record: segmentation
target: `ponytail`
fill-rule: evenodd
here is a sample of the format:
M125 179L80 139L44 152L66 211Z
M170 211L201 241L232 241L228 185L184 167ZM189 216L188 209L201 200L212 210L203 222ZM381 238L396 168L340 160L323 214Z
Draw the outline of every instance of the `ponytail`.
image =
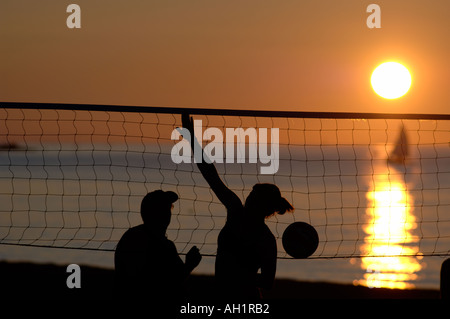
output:
M286 200L283 196L282 198L281 196L280 201L277 211L278 211L278 214L282 215L286 212L290 212L294 210L294 207L290 204L288 200Z

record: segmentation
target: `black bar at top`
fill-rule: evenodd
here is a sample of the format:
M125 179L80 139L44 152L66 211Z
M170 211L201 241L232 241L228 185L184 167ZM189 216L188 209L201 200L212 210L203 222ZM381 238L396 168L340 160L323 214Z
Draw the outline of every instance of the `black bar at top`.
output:
M407 114L395 113L370 113L348 112L313 112L291 111L252 110L236 109L197 108L181 107L136 106L114 105L80 104L53 103L7 102L0 102L0 107L4 108L19 109L42 109L65 110L99 111L118 112L126 112L179 114L187 112L193 115L210 115L264 117L280 117L303 118L351 119L406 119L429 120L450 120L450 114L421 114L411 113Z

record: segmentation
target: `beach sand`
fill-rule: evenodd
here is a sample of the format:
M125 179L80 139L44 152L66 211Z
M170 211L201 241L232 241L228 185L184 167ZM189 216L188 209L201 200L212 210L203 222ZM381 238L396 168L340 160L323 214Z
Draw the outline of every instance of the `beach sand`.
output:
M9 299L25 299L46 300L69 299L114 299L114 271L110 269L104 269L80 265L81 269L81 288L75 288L69 289L66 284L66 280L71 273L66 272L66 267L48 264L14 263L0 262L0 268L1 296L2 300ZM324 299L440 299L440 290L413 289L407 290L375 288L370 288L359 286L320 282L301 282L292 280L276 279L274 286L271 290L264 291L264 298L271 300ZM186 282L186 289L189 300L204 301L211 301L214 284L214 278L211 276L191 275Z

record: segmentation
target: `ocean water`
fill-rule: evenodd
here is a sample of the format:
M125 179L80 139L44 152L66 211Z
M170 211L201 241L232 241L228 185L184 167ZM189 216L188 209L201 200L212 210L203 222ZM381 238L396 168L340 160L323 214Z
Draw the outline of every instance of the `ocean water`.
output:
M448 145L414 145L406 163L392 164L386 160L389 154L386 145L352 145L308 146L281 146L280 152L279 171L273 175L260 175L259 169L262 164L236 163L228 164L216 163L220 177L243 201L256 182L277 183L283 195L295 206L295 213L272 217L266 222L278 241L278 278L360 284L373 287L422 288L439 288L439 274L441 263L449 256L450 242L450 149ZM75 263L112 268L114 249L120 237L128 228L141 223L139 211L140 201L146 193L155 189L174 190L181 198L176 204L167 234L176 244L178 251L184 254L195 244L205 256L195 273L213 274L217 236L226 220L226 212L193 163L174 164L170 156L171 145L143 146L104 145L91 143L84 145L38 144L0 154L0 241L0 260L66 264ZM320 240L318 248L311 258L300 260L291 259L283 249L281 239L284 229L294 221L304 221L313 225L318 232Z

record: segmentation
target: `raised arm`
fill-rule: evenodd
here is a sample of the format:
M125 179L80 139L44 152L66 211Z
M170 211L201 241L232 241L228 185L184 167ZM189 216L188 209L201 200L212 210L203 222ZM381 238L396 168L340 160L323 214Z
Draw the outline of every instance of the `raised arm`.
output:
M193 120L188 113L182 113L182 123L184 128L190 132L190 136L182 136L188 140L190 139L191 146L195 153L195 149L201 150L201 154L202 162L196 163L201 173L223 205L228 209L232 208L235 205L242 205L241 201L238 196L225 185L219 176L218 172L213 163L207 163L204 159L204 155L202 147L198 142L195 136L194 131Z

